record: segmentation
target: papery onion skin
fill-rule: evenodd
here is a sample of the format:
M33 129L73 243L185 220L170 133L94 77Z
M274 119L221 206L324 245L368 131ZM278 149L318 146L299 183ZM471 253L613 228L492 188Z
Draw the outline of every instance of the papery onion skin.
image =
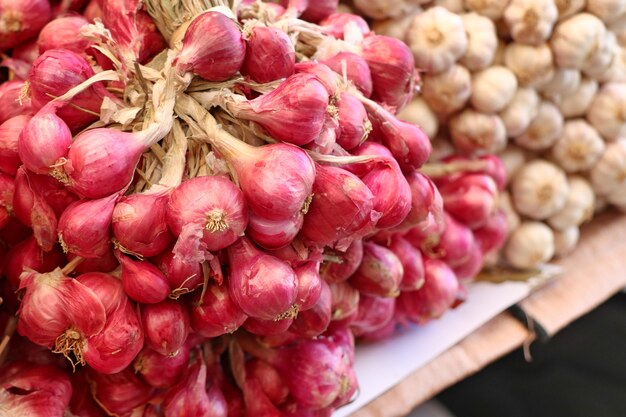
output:
M425 283L423 287L416 291L404 292L398 297L396 304L396 317L402 321L410 321L420 324L424 324L432 319L439 317L452 306L456 298L459 287L458 281L453 271L447 264L440 260L434 259L425 259Z
M253 100L239 103L231 109L235 117L253 121L262 126L274 138L281 141L301 146L310 143L319 137L325 121L329 100L329 94L326 88L318 78L309 74L295 74L283 81L276 89Z
M357 312L360 295L359 291L347 282L341 282L329 284L332 296L332 320L343 320L353 315Z
M291 267L282 261L257 249L249 240L243 238L228 248L228 256L231 267L231 272L228 280L231 295L240 308L249 316L264 320L271 320L288 317L293 309L297 294L297 281L295 273Z
M390 250L384 247L371 242L364 242L364 251L363 260L360 266L355 273L350 279L349 283L363 293L385 297L397 297L400 291L399 288L404 272L402 264L397 256Z
M241 33L235 22L221 13L209 11L199 15L193 19L185 33L182 50L174 62L174 64L179 72L190 71L209 81L223 81L231 77L238 72L244 62L246 51L245 42Z
M363 257L363 241L359 239L352 242L352 243L343 253L339 252L337 255L339 258L340 262L325 262L320 268L320 274L326 282L331 283L341 282L346 280L358 269Z
M159 267L166 277L171 289L170 298L176 298L183 294L193 291L203 283L203 276L201 264L199 262L191 263L185 263L172 252L173 251L168 249L157 257L151 260Z
M189 333L190 326L188 313L186 309L182 304L172 300L167 300L156 304L143 305L141 309L141 321L144 327L146 345L162 355L170 355L174 354L182 347L186 340Z
M112 216L112 231L117 243L127 251L146 257L156 256L165 250L173 239L167 225L166 216L166 210L168 199L168 194L152 193L154 194L132 194L121 198L115 206Z
M326 282L322 281L320 294L315 304L305 311L300 311L289 330L298 334L302 337L311 338L318 336L324 332L330 324L332 312L332 294L329 286Z
M344 39L345 26L350 23L355 25L360 31L364 35L370 32L367 22L360 16L349 13L343 13L335 12L324 18L319 24L324 30L324 32L338 39Z
M16 181L13 177L4 174L0 172L0 229L4 228L10 221L14 211L14 196L16 188Z
M310 61L304 61L296 63L295 68L295 74L308 74L313 76L324 85L325 88L330 97L336 96L338 92L338 81L334 71L329 68L326 64L314 60Z
M235 242L243 234L248 222L248 212L244 195L241 190L225 177L219 176L206 176L189 179L174 189L169 198L166 214L168 224L174 235L180 236L184 229L191 228L194 236L201 235L199 244L209 251L216 251L224 248Z
M104 255L110 249L110 226L112 214L117 196L113 195L108 197L96 200L81 200L70 205L61 216L58 223L58 230L59 240L65 252L69 252L85 258L96 258Z
M361 56L351 52L340 52L324 60L323 63L326 65L336 73L342 75L345 73L347 79L353 83L365 97L371 97L373 90L372 74L366 61Z
M51 7L48 0L19 0L17 1L5 0L0 1L0 10L2 14L0 16L0 51L5 51L14 47L31 37L37 34L41 29L51 18Z
M18 153L18 139L21 132L28 123L32 116L28 115L18 115L7 120L0 125L0 171L11 176L15 176L17 170L22 163Z
M32 115L34 111L30 98L20 99L22 90L25 86L25 81L11 80L0 84L0 123L3 123L11 118L21 115Z
M253 80L260 83L266 83L291 76L294 72L295 60L295 50L292 42L286 33L276 28L260 26L255 26L250 30L250 34L246 44L246 55L241 70L242 74L247 75Z
M191 305L190 311L191 327L198 334L205 337L217 337L225 334L232 333L240 327L248 317L232 299L226 285L221 286L215 283L210 283L204 294L200 293L195 295Z
M294 217L284 220L277 220L267 219L257 215L253 212L250 213L248 228L245 233L250 237L260 246L266 249L271 250L279 249L288 245L296 238L302 227L304 219L304 213L298 212Z

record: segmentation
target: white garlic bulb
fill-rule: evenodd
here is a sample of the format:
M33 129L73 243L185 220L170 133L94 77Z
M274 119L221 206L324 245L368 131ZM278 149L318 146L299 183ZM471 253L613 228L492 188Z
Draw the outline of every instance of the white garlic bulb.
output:
M554 237L555 251L555 257L562 257L572 253L578 243L580 236L580 231L577 226L573 226L562 230L553 230Z
M408 0L354 0L353 3L356 8L365 15L374 19L378 19L378 20L400 16L417 5L424 3L424 1Z
M583 63L582 72L587 76L593 78L598 78L609 69L615 56L615 53L618 47L616 37L614 33L610 31L606 31L603 37L601 37L596 47Z
M533 45L538 45L544 42L549 38L558 16L558 10L553 0L511 0L504 12L504 18L509 28L510 33L512 37L516 42Z
M506 145L506 133L504 125L499 116L495 114L486 114L467 108L460 113L452 117L449 122L449 126L452 140L457 149L468 154L475 154L496 153L502 150Z
M517 76L520 86L538 88L546 84L552 79L555 70L551 49L546 43L536 46L526 45L518 43L510 43L505 50L505 64Z
M586 10L595 15L607 23L610 23L614 21L626 12L626 0L587 0Z
M579 226L586 221L590 220L593 215L595 204L595 195L590 183L582 177L578 176L570 176L568 180L569 191L565 205L561 210L547 220L548 224L555 229L562 230L574 226Z
M603 155L590 172L590 177L591 183L596 195L606 196L612 193L626 183L626 139L621 138L616 141L608 144Z
M506 182L508 183L517 173L525 164L527 159L526 154L522 149L514 145L510 144L498 155L501 161L505 168L506 174Z
M575 14L584 9L586 0L555 0L555 4L557 8L558 12L558 20L563 20L570 16Z
M464 4L466 9L477 13L487 17L494 21L495 21L501 18L510 0L464 0Z
M622 46L626 46L626 12L618 17L615 21L611 22L609 26L609 30L616 34L617 39L618 43Z
M530 88L519 88L515 93L510 103L499 113L504 123L507 135L510 138L518 136L524 133L527 129L532 121L538 114L540 99L535 89Z
M436 74L425 74L422 80L422 96L427 103L436 113L443 114L449 114L461 109L465 106L471 95L471 77L469 72L465 67L455 64L443 72Z
M516 144L526 149L538 151L550 148L557 140L562 131L564 122L563 116L557 107L548 101L543 101L539 106L536 117L532 120L524 133L514 139Z
M466 13L461 15L468 40L468 46L467 50L459 62L471 71L475 71L483 69L489 66L493 61L498 42L495 26L492 21L488 18L475 13Z
M432 161L439 161L445 158L453 155L457 152L450 140L446 137L442 135L437 135L431 140L432 147L432 151L429 160Z
M622 211L626 211L626 184L622 184L621 186L614 190L606 196L607 203L611 204Z
M445 8L451 12L458 14L462 14L464 11L463 0L435 0L431 3L435 6L440 6Z
M514 204L519 213L533 219L540 220L545 219L555 214L565 206L569 189L567 179L565 173L558 167L554 164L544 160L536 159L531 161L521 168L512 180L511 187L511 191Z
M599 82L603 83L610 82L626 82L626 48L619 46L614 49L614 55L611 61L609 68L596 78Z
M407 42L413 53L417 67L427 72L436 73L446 70L465 54L468 46L468 41L461 17L440 6L435 6L415 16L407 32Z
M606 29L602 21L592 14L586 13L579 13L561 22L555 27L551 42L552 50L554 54L556 64L560 67L565 68L582 69L587 58L593 54L594 49L596 49L605 36Z
M474 108L485 113L492 113L500 111L510 103L517 89L517 80L514 74L508 68L501 66L493 66L484 70L477 72L472 75L472 92L470 101Z
M587 118L606 140L614 140L620 137L626 137L626 83L608 83L603 85L599 92L595 97L587 113Z
M418 7L402 15L383 20L377 20L373 21L371 28L376 34L388 36L396 38L405 42L408 29L411 24L413 19L417 14L422 13L422 9Z
M579 70L573 69L566 69L560 68L555 71L551 80L540 88L540 91L545 97L550 98L560 95L574 92L580 84L581 78L581 74Z
M573 92L565 93L552 97L552 100L556 105L563 116L567 118L578 117L584 116L589 108L598 90L598 82L593 79L583 77L578 87Z
M505 255L508 262L514 267L522 269L527 269L535 267L550 260L554 255L555 251L554 236L552 230L542 222L526 221L511 233L505 249Z
M571 173L591 169L597 162L603 154L605 147L604 142L596 130L588 123L583 119L572 119L565 122L562 133L552 148L552 157L565 171Z
M519 215L513 206L509 192L505 190L498 193L498 208L504 212L505 214L507 226L507 230L512 231L516 229L521 224L521 219Z
M420 126L429 138L435 137L437 133L439 125L438 119L436 115L422 98L422 97L417 96L396 116L400 119Z

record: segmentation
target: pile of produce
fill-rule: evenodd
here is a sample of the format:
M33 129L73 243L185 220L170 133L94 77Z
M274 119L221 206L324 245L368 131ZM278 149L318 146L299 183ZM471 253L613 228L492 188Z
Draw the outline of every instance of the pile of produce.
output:
M484 259L499 251L507 237L507 214L496 206L507 179L503 163L495 156L450 156L437 163L426 163L433 148L422 128L394 116L412 101L419 79L411 49L395 38L374 34L360 16L336 12L337 1L290 1L285 3L145 0L0 0L0 49L4 54L0 109L0 414L18 417L174 416L326 416L355 397L358 385L353 368L355 337L370 342L391 335L398 326L432 320L465 299L465 286L481 269Z
M454 151L469 155L499 152L508 170L508 186L499 203L506 210L511 236L502 254L511 266L526 269L569 253L578 243L580 225L609 204L625 210L626 203L626 2L611 0L506 0L366 1L354 0L355 9L378 21L372 27L379 33L400 38L410 46L418 68L425 72L422 78L422 95L409 104L399 117L422 125L435 142L438 157Z

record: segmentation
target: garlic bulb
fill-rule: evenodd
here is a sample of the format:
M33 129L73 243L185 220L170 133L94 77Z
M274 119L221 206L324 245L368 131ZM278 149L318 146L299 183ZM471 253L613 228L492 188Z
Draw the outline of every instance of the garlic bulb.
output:
M555 70L553 61L552 52L546 43L537 46L533 46L516 43L510 43L505 50L505 64L517 77L520 85L524 87L529 87L538 88L548 83L552 78Z
M464 4L466 9L477 13L487 17L494 21L495 21L501 18L510 0L464 0Z
M499 39L498 42L494 56L493 60L492 65L505 65L505 52L507 44L503 41Z
M603 155L590 172L590 177L591 183L596 195L606 196L612 193L626 183L626 138L621 138L616 141L608 144Z
M432 3L433 6L440 6L445 8L451 12L458 14L462 14L464 11L463 0L434 0Z
M579 226L586 221L590 220L593 215L595 204L595 195L589 182L581 176L571 176L568 180L569 191L565 205L561 210L547 220L548 224L555 229L562 230L574 226Z
M626 0L587 0L586 10L595 15L607 23L611 23L617 19L622 15L626 13Z
M501 66L493 66L473 74L471 86L472 92L470 101L474 108L485 113L492 113L500 111L510 103L517 89L517 78L508 68Z
M436 115L421 97L416 97L396 116L400 119L417 125L419 125L429 138L434 137L437 133L439 125L438 119Z
M509 144L499 155L499 157L503 164L505 168L506 172L506 179L507 183L512 179L521 168L525 165L526 161L526 155L524 151L520 148L514 145Z
M484 114L468 108L460 113L452 117L449 122L450 131L453 143L459 151L469 154L476 154L495 153L501 151L506 145L506 133L504 125L499 116L495 114Z
M561 133L564 123L562 114L551 102L543 101L539 106L536 117L531 122L526 131L521 135L516 137L514 140L516 144L526 149L533 150L542 150L550 148L556 141Z
M407 32L407 42L413 53L415 58L416 67L428 72L436 73L441 72L451 67L455 61L464 55L468 46L468 41L461 17L440 6L435 6L415 16Z
M594 215L598 214L606 210L609 205L608 201L607 201L606 197L598 196L596 194L594 209Z
M587 118L606 140L614 140L620 137L626 136L626 83L608 83L603 85L599 92L595 97L587 114Z
M425 74L422 81L422 94L424 99L427 103L436 113L445 114L449 114L461 109L465 106L471 94L471 77L469 72L465 67L458 65L454 65L443 72L436 74Z
M560 68L555 71L551 80L540 88L540 91L545 97L550 98L560 95L574 92L580 84L581 78L581 72L575 69L568 69Z
M375 20L371 26L372 29L376 34L388 36L396 38L405 42L408 29L411 24L413 19L417 14L422 13L422 9L418 7L405 14L396 17L383 20Z
M600 39L596 47L590 55L585 61L582 68L583 73L587 76L593 78L598 78L609 69L615 56L615 53L618 47L616 37L614 33L610 31L606 31L604 35Z
M514 267L524 269L534 268L540 264L549 261L554 255L555 251L554 236L552 230L547 226L540 222L528 221L523 223L511 233L505 249L505 255L508 262Z
M626 12L620 16L614 21L610 23L609 28L612 32L616 34L617 39L618 43L622 46L626 46Z
M563 116L567 118L584 116L592 102L598 90L598 82L592 79L583 77L577 89L572 92L559 95L551 98L556 105Z
M504 18L509 28L511 36L516 42L533 45L538 45L546 41L549 37L551 33L558 16L558 10L553 0L511 0L504 12Z
M417 5L424 3L424 1L408 0L354 0L353 3L355 7L365 15L374 19L381 19L392 18L400 16Z
M565 171L571 173L591 169L597 162L603 154L605 147L604 142L596 130L588 123L583 119L573 119L565 122L562 133L552 148L552 157Z
M521 219L519 215L513 206L510 195L508 191L500 191L498 194L498 208L504 212L506 217L507 226L507 230L512 231L516 229L521 224Z
M453 155L457 152L453 145L448 138L441 135L437 135L431 142L432 146L432 151L429 160L432 161L439 161L445 158Z
M520 88L515 93L511 101L500 113L500 117L502 118L506 131L508 137L517 137L525 132L533 119L537 116L539 107L540 100L539 96L535 90L530 88Z
M621 186L614 190L606 196L607 203L609 203L617 208L622 211L626 211L626 184L622 184Z
M471 71L475 71L483 69L489 66L493 61L498 42L495 26L491 20L476 13L466 13L461 15L468 40L468 46L467 50L459 62Z
M596 78L599 82L603 83L608 82L626 82L626 48L619 46L615 48L613 57L609 68Z
M517 174L513 179L511 185L511 191L514 204L519 213L533 219L540 220L545 219L555 214L565 206L569 189L565 173L558 167L552 163L539 159L535 159L526 164Z
M585 6L586 0L555 0L555 4L557 8L558 12L558 20L563 20L570 16L575 14L582 10Z
M562 230L553 230L554 237L555 251L555 257L562 257L567 255L571 253L575 248L579 240L580 236L580 231L577 226L573 226Z
M565 68L582 69L587 58L592 55L594 50L602 40L606 33L606 29L602 21L592 14L586 13L579 13L557 24L552 37L551 42L552 49L555 57L555 61L559 67Z

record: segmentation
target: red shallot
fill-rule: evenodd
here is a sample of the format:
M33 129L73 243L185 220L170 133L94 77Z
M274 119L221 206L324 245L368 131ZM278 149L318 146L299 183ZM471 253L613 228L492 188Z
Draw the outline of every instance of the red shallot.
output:
M85 49L89 46L89 40L81 36L80 30L89 23L84 17L75 15L69 15L54 19L44 26L40 32L37 42L39 53L41 54L51 49L65 49L80 54L84 53Z
M244 322L248 317L233 300L226 285L220 285L211 282L204 293L197 293L192 302L190 310L191 328L198 334L205 337L216 337L236 331Z
M396 235L392 239L389 249L398 257L403 266L403 271L404 271L400 285L400 291L413 291L418 289L424 284L424 274L423 257L420 251L409 243L406 239Z
M15 176L18 168L22 163L18 153L18 141L20 134L31 118L31 115L18 115L7 120L0 125L0 171L11 176Z
M363 259L361 265L350 279L349 283L364 294L375 295L383 297L396 297L400 292L399 287L403 277L404 270L400 259L390 250L384 247L371 242L364 242L363 247Z
M141 306L141 321L143 325L146 345L157 352L163 355L175 355L185 342L189 333L190 326L188 313L186 309L181 303L171 300L167 300L156 304L149 304Z
M143 261L135 260L128 256L117 254L117 257L121 265L122 273L122 283L124 290L129 297L138 302L145 304L151 304L158 303L166 299L170 292L170 286L164 274L154 265L147 261Z
M246 44L246 54L241 70L242 74L247 75L253 80L259 83L266 83L291 76L294 72L295 60L295 50L292 42L287 34L280 30L275 28L262 26L254 26L250 30Z
M190 349L185 344L174 356L163 355L146 346L137 356L133 364L134 371L142 377L142 379L153 387L165 389L170 387L177 383L183 375L188 366L190 355Z
M363 241L360 239L353 241L351 245L347 248L345 252L339 252L335 255L338 257L339 262L327 261L320 268L320 274L326 282L331 283L341 282L347 280L358 268L362 261L363 255Z
M5 51L14 47L36 35L41 29L51 18L51 7L48 0L0 0L0 51Z
M323 61L331 70L352 82L363 95L368 98L372 95L373 87L372 74L368 65L364 58L352 52L339 52Z
M336 12L329 15L319 22L320 27L324 30L324 32L338 39L344 39L345 30L347 25L354 25L364 35L368 34L370 31L368 24L361 16L349 13L342 13Z

